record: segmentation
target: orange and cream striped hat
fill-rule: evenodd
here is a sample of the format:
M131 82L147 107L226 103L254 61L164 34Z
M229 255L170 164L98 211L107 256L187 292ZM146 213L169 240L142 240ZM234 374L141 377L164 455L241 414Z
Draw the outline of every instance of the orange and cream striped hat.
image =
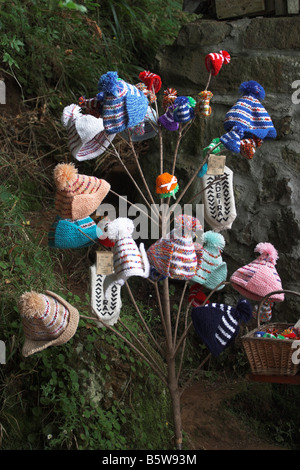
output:
M76 333L79 321L79 311L58 295L46 289L45 293L38 293L33 291L23 293L19 300L19 311L22 321L25 339L22 351L23 356L26 357L43 350L50 346L61 345L69 341Z
M66 219L76 220L88 217L96 210L108 193L110 189L110 184L106 181L97 177L78 174L78 172L73 163L66 164L64 163L60 163L54 169L54 179L57 190L56 193L55 208L61 218Z

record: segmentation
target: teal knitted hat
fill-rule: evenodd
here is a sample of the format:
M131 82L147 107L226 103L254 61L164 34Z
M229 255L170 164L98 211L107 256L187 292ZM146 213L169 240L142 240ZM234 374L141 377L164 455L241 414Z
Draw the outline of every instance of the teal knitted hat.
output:
M87 247L93 245L95 241L99 239L103 233L101 229L99 228L91 217L73 221L69 219L62 219L58 216L57 216L48 233L48 244L50 248L70 249Z
M225 239L221 234L212 231L204 232L203 241L203 253L197 268L196 275L191 279L194 281L211 290L215 289L218 285L226 280L227 276L227 264L222 259L221 253L225 245ZM220 290L225 286L221 286L218 290Z

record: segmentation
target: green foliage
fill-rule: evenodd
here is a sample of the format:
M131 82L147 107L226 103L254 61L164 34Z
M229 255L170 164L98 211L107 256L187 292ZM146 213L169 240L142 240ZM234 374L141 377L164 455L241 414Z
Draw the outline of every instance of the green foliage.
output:
M116 2L112 0L95 1L89 0L76 1L68 0L32 0L8 2L0 0L0 60L7 71L16 78L22 88L24 99L34 96L50 96L54 94L58 97L57 106L60 100L64 103L76 102L81 95L94 96L97 92L97 85L100 75L109 70L117 70L120 76L133 82L138 81L138 73L143 69L150 69L159 48L173 41L180 27L189 18L182 11L181 1L169 0L162 4L157 0L150 2L144 1L137 3L133 0L123 0Z

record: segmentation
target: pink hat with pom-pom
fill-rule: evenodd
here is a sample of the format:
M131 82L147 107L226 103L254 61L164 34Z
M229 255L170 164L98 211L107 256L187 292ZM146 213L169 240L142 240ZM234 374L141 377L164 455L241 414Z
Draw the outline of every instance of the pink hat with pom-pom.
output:
M233 287L241 294L249 299L258 301L265 297L269 293L282 290L282 285L281 280L275 267L278 257L277 251L271 243L259 243L256 247L254 251L260 253L259 257L250 263L240 268L234 272L230 279ZM281 294L275 294L269 297L269 300L275 302L280 302L284 300L284 294L280 293Z

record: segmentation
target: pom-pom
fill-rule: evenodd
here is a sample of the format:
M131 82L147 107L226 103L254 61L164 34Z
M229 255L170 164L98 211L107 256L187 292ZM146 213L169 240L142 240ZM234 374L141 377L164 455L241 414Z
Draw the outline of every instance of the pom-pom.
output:
M223 50L221 51L220 52L220 53L223 57L225 65L226 64L230 63L231 57L229 53L227 51Z
M223 236L219 233L211 231L208 231L204 233L203 244L205 246L209 246L213 247L218 248L221 250L223 250L225 246L225 240Z
M29 318L35 317L37 318L42 315L45 307L45 303L42 295L36 292L32 291L33 292L26 292L22 294L19 300L19 308L22 312L22 316Z
M245 299L241 299L237 302L236 309L238 316L238 320L243 322L246 323L252 318L252 309L251 305L249 301Z
M131 236L134 230L134 224L132 220L128 218L120 217L107 224L107 235L110 240L117 240Z
M243 82L240 86L239 90L242 95L248 95L252 96L257 99L262 100L264 100L265 96L265 92L264 88L257 82L252 80L247 82Z
M118 74L119 73L110 71L105 74L101 76L98 82L98 88L99 92L104 91L102 92L109 93L110 93L115 96L118 96L118 89L117 85L118 79Z
M274 263L275 265L278 258L278 253L274 246L270 243L259 243L256 247L254 251L259 253L262 254L267 254Z
M70 164L61 163L63 164L58 164L54 169L54 179L57 189L62 190L64 189L77 178L77 176L78 172L73 163L68 163Z

